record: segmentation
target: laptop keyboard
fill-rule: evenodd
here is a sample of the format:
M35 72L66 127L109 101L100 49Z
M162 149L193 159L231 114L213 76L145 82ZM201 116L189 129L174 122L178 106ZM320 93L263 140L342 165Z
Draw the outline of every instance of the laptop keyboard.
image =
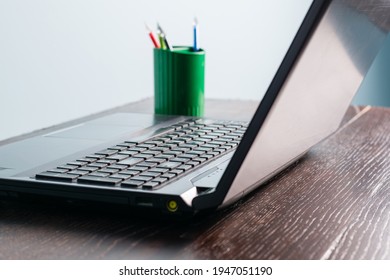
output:
M213 122L202 120L193 120L182 122L172 125L168 131L164 133L141 142L126 141L95 153L38 174L34 177L39 180L47 180L127 188L136 188L148 190L154 190L161 187L171 180L187 174L195 168L202 166L215 158L232 151L237 147L248 125L243 122Z

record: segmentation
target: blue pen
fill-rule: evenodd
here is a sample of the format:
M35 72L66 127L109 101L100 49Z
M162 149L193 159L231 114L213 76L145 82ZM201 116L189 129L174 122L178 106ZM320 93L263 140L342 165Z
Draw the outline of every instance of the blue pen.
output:
M194 51L198 51L199 50L198 47L197 39L198 35L197 37L198 29L198 22L196 17L194 18L193 31L193 35L194 39L193 44L193 49Z

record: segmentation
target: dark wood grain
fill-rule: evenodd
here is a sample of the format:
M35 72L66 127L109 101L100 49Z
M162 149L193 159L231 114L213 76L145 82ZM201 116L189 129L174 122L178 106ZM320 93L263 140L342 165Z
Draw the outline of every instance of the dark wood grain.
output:
M0 202L0 259L7 259L390 259L390 109L350 107L344 119L342 128L335 134L315 147L296 164L235 205L205 217L200 217L187 222L178 222L138 218L138 213L128 214L76 207L14 202ZM249 119L257 106L256 102L208 100L205 114L214 118ZM152 99L114 109L116 111L152 112ZM2 142L4 143L27 137L23 136ZM34 134L44 133L39 131Z

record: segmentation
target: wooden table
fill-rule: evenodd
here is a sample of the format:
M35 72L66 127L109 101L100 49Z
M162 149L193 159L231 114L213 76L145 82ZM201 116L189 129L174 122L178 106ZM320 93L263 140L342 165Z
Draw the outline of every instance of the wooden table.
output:
M7 259L390 259L390 108L350 107L340 130L322 143L316 146L299 162L234 206L206 217L202 217L186 222L172 222L139 218L103 211L15 202L0 202L0 259ZM257 106L257 102L207 100L206 116L216 118L249 119ZM115 111L152 112L152 100L148 99L70 123L76 123ZM45 133L65 125L59 126L34 133ZM1 142L3 144L25 138L21 137Z

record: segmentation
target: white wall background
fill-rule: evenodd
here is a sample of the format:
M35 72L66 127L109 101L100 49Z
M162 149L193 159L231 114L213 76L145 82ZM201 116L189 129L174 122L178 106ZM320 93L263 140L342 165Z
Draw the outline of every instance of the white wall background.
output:
M0 140L104 110L153 95L152 45L145 31L144 22L152 26L159 20L173 45L192 45L192 22L195 15L200 23L200 46L207 51L206 72L206 95L213 98L252 99L261 99L312 1L308 0L293 1L289 0L199 0L195 1L173 0L147 0L141 1L114 0L0 0Z

